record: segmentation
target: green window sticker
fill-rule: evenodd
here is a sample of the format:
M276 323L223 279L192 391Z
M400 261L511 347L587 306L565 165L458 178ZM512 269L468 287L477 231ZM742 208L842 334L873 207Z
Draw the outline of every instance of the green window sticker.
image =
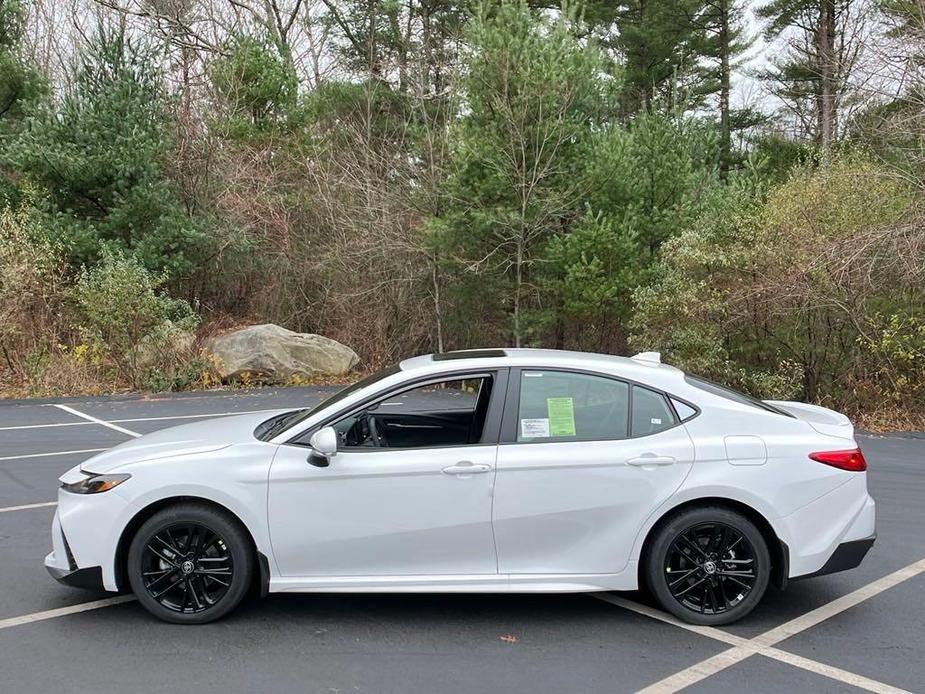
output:
M576 436L576 431L574 413L574 405L572 397L556 397L552 398L547 398L547 408L549 420L549 437L559 437Z

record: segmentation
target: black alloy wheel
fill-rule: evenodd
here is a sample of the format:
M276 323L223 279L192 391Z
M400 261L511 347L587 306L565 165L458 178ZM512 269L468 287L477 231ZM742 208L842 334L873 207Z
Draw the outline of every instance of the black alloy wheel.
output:
M217 508L193 503L181 503L158 511L139 528L130 545L127 563L127 574L133 591L141 604L150 612L162 620L175 623L205 623L220 618L237 606L250 586L254 563L254 552L249 535L235 518Z
M723 523L709 522L695 525L680 533L669 547L665 563L665 579L672 596L683 606L701 614L717 615L726 612L742 602L753 590L757 581L755 549L744 535L735 528Z
M181 613L194 613L201 612L217 604L231 586L234 574L234 563L225 541L211 529L199 523L183 523L168 527L153 536L146 544L142 552L142 575L144 586L150 596L166 609Z
M704 625L719 625L734 622L749 613L763 597L769 581L771 566L767 543L758 528L744 515L725 507L703 507L684 510L657 527L644 559L644 577L649 588L664 609L687 622Z

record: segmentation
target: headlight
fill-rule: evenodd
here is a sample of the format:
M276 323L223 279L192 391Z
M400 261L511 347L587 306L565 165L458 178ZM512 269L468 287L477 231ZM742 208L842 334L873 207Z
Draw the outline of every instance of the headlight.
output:
M84 472L88 478L72 483L62 483L61 488L68 492L78 494L94 494L108 491L117 486L131 477L129 474L97 474Z

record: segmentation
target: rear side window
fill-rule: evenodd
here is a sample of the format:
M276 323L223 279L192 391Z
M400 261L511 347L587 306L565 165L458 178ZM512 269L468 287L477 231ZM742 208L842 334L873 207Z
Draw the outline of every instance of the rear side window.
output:
M631 437L637 437L651 435L672 427L677 423L675 415L665 397L661 394L643 387L635 385L632 388L632 408Z
M521 375L517 436L517 442L585 440L610 440L627 438L629 387L627 383L607 378L578 373L536 370L524 370Z

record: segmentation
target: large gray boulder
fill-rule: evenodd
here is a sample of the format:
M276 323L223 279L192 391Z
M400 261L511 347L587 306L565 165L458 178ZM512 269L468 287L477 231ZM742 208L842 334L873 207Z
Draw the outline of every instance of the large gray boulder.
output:
M213 338L206 343L206 350L216 357L216 367L223 380L238 380L245 377L284 382L300 376L307 377L318 375L342 375L350 371L359 361L358 355L350 348L336 341L319 335L293 332L272 323L247 327Z

